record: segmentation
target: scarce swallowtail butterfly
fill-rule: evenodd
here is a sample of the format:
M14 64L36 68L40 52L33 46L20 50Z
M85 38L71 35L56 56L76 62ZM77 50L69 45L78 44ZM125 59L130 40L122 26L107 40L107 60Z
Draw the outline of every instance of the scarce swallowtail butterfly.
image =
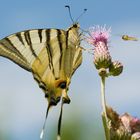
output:
M82 51L80 47L80 43L79 24L74 24L66 30L58 29L37 29L22 31L11 35L4 38L0 40L0 56L6 57L24 69L32 73L35 80L38 84L45 94L45 97L48 101L48 107L46 117L47 118L48 113L51 106L57 105L62 97L62 102L61 109L58 126L58 139L60 139L60 133L62 114L63 103L69 103L70 100L67 94L68 88L71 81L71 78L77 68L81 65L82 61ZM43 133L45 126L45 122L43 128L40 138L43 139Z

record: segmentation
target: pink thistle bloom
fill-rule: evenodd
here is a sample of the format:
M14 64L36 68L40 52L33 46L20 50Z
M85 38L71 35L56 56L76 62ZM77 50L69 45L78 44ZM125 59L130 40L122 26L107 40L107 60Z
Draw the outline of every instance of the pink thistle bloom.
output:
M105 44L106 45L107 45L110 35L111 31L111 28L107 29L106 28L105 26L101 27L103 26L99 27L101 26L94 26L96 27L92 27L89 29L90 37L88 38L88 42L94 45L95 46L96 46L98 42L104 42Z
M109 67L111 63L111 57L109 52L108 45L107 45L110 34L110 27L108 30L104 27L96 26L95 27L91 27L89 31L90 36L89 36L87 40L88 40L89 43L95 46L94 51L94 62L96 69L98 69L105 68L105 69L109 68Z

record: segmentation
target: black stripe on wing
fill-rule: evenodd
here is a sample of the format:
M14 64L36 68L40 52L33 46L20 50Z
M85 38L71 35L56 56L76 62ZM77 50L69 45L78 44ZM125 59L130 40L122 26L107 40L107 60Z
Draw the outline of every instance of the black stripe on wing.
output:
M62 60L63 54L63 50L62 46L63 48L62 44L65 42L62 41L61 34L61 30L57 29L57 33L58 43L59 44L58 47L59 45L60 55L59 66L59 70L61 70Z
M34 57L37 58L38 57L34 49L33 48L33 47L30 34L30 30L28 31L27 31L24 33L25 39L30 48L31 51Z
M69 31L70 30L66 31L66 48L68 48L68 43L69 35Z
M40 41L41 44L42 42L42 37L43 39L42 34L43 29L38 29L38 34Z
M23 36L22 38L21 33L17 33L15 34L16 36L19 40L24 47L25 45L25 44L23 40Z
M50 38L51 29L47 29L49 30L46 30L45 34L46 32L46 49L48 54L49 64L50 70L51 68L54 75L54 71L53 60L53 54L51 45L50 41L51 37Z
M4 46L4 47L9 49L11 52L12 53L13 52L17 55L22 59L25 61L27 61L22 55L18 49L17 49L15 45L14 47L14 45L10 39L8 38L3 39L0 43Z
M28 62L26 60L19 52L19 51L13 48L13 46L6 46L8 45L5 39L4 39L0 41L0 56L2 56L9 59L20 66L21 67L25 69L26 70L31 72L31 69Z

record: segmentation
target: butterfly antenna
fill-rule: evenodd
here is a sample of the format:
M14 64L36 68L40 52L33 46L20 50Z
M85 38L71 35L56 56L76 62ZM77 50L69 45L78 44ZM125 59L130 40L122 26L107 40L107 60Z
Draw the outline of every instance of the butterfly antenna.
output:
M84 9L84 10L79 16L76 20L77 23L79 19L84 15L87 10L88 9Z
M71 14L70 6L69 5L65 5L66 8L68 8L70 18L73 23L74 23L74 21Z
M49 103L46 113L46 115L44 123L42 130L40 134L40 140L43 140L44 136L45 126L46 126L46 122L48 115L51 105Z

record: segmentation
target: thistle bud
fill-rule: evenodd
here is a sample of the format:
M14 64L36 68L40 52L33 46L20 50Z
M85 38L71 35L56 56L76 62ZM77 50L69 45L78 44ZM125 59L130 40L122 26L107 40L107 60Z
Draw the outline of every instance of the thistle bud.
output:
M112 62L109 68L110 75L117 76L121 74L123 70L123 66L119 61L115 61L113 62Z
M95 46L94 51L94 61L93 61L95 65L96 69L105 68L105 69L109 68L109 67L111 63L111 58L108 48L108 41L110 34L110 29L106 30L104 25L104 27L102 27L97 26L90 29L90 37L88 38L88 42L93 45Z
M109 67L111 63L111 58L110 54L108 50L108 47L104 44L106 43L99 41L101 42L97 42L96 45L95 49L94 50L94 61L93 61L95 65L96 69L105 68L105 69L109 68Z

